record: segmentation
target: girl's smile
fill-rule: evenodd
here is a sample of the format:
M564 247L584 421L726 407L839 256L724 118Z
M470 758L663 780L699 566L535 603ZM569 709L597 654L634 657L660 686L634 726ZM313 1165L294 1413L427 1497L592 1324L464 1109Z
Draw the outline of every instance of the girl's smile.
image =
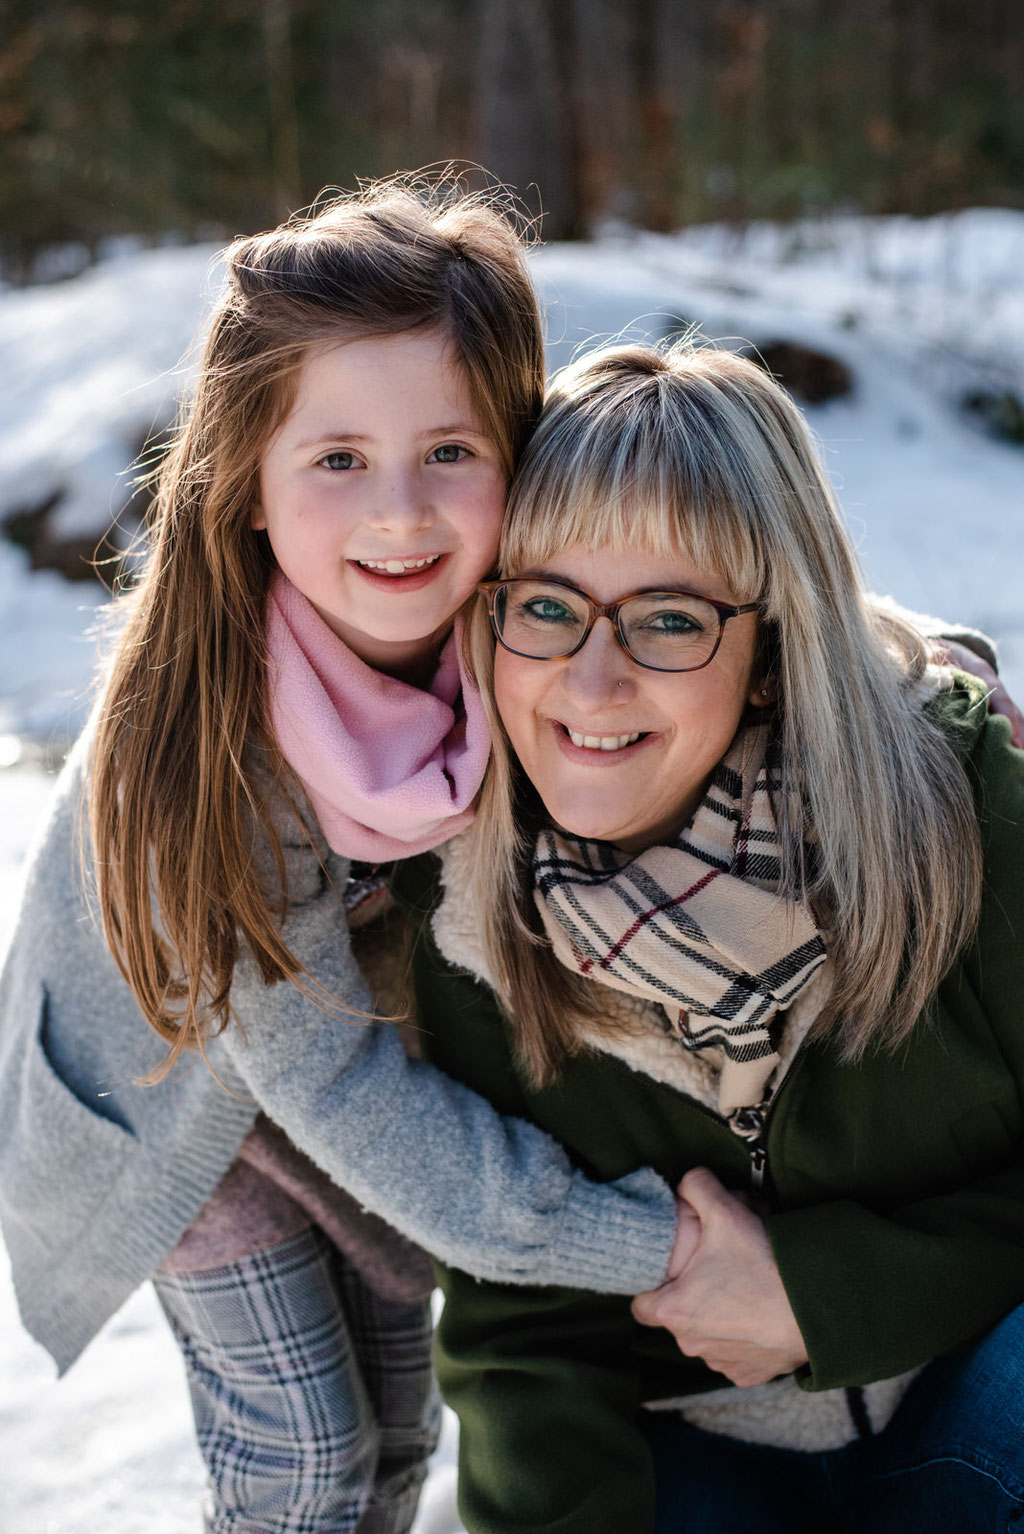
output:
M499 452L478 418L463 371L445 335L433 330L354 340L312 351L304 363L293 408L264 454L260 475L261 503L252 524L267 531L278 566L349 648L377 670L401 672L424 660L494 560L507 487Z
M417 557L393 558L385 560L355 560L349 562L355 573L364 577L370 585L391 595L398 592L406 593L422 589L443 573L442 567L448 556L443 553Z

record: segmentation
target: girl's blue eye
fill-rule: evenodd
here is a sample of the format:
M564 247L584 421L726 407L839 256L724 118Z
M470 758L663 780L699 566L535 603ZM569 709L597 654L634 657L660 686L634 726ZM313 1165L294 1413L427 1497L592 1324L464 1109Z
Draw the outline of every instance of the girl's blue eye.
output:
M432 461L444 464L449 464L457 462L466 454L466 449L457 444L445 444L436 448L430 456Z
M352 469L355 465L355 456L350 452L338 450L327 454L319 461L323 466L333 471L340 471Z

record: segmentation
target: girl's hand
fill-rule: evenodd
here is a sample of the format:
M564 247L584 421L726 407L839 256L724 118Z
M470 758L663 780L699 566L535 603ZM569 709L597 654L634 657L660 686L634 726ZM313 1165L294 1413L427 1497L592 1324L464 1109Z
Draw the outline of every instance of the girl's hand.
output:
M990 712L1003 715L1009 719L1011 727L1011 743L1018 748L1024 749L1024 716L990 665L970 649L955 641L937 641L930 644L933 662L938 665L953 665L985 682L989 689L988 707Z
M693 1255L699 1242L701 1230L700 1220L692 1206L683 1197L677 1197L677 1222L676 1233L668 1264L666 1284L653 1293L658 1294L682 1273Z
M637 1296L632 1303L633 1317L642 1324L670 1329L684 1355L699 1357L740 1387L761 1384L808 1361L806 1350L761 1222L741 1197L728 1193L709 1169L698 1168L685 1175L677 1191L692 1213L686 1224L681 1217L673 1258L692 1247L680 1272L655 1291ZM694 1224L700 1227L694 1244Z

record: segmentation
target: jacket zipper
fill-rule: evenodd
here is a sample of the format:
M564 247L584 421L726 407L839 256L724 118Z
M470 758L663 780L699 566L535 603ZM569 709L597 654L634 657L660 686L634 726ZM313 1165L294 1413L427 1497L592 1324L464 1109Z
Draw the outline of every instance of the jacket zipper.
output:
M758 1106L740 1108L727 1121L730 1129L744 1144L749 1157L751 1189L755 1196L762 1197L768 1168L767 1131L770 1110L776 1099L772 1098Z
M750 1163L751 1191L758 1200L766 1198L766 1184L769 1170L768 1141L771 1120L780 1098L799 1067L805 1053L803 1041L798 1047L782 1079L774 1091L757 1106L740 1109L727 1121L734 1134L745 1143Z
M770 1123L780 1097L797 1069L804 1052L804 1043L800 1044L784 1076L773 1094L759 1105L740 1109L731 1117L723 1116L687 1093L667 1082L657 1082L659 1086L673 1093L699 1114L723 1126L744 1143L748 1155L750 1174L750 1189L755 1198L763 1201L769 1168L767 1142ZM627 1073L634 1069L616 1056L608 1055L607 1060Z

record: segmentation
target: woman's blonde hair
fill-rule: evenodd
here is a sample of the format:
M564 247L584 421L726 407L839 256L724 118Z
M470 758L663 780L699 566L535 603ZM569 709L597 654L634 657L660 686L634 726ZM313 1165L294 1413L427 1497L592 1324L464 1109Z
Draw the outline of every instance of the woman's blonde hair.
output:
M158 477L151 548L142 584L126 599L129 614L103 698L91 758L90 822L103 930L147 1020L171 1046L164 1067L228 1023L230 982L241 944L249 946L266 983L301 977L301 967L280 934L287 903L281 843L250 768L263 760L281 786L288 779L265 722L264 605L273 562L265 534L251 531L263 451L291 407L300 367L312 346L433 328L445 334L464 371L476 408L510 475L540 409L544 379L541 323L520 236L507 197L462 194L452 179L395 178L334 199L268 233L237 240L225 254L226 282L209 324L196 390ZM262 835L266 835L280 891L268 894L253 858Z
M759 602L759 667L772 697L783 788L777 807L786 897L808 899L822 926L836 970L832 998L816 1027L838 1029L846 1058L856 1058L871 1042L895 1046L907 1035L976 924L980 897L980 841L969 783L948 742L923 711L927 652L915 629L865 598L856 559L805 421L787 395L763 370L737 355L689 340L663 351L624 345L586 356L557 376L514 482L499 558L502 575L538 567L564 547L680 553L726 580L737 602ZM513 755L492 699L494 641L482 604L474 613L467 642L488 704L496 744L494 764L475 826L474 891L491 968L517 1028L521 1051L537 1080L550 1080L562 1056L578 1047L580 1019L605 1027L599 988L563 969L542 937L532 897L530 853L544 810Z

